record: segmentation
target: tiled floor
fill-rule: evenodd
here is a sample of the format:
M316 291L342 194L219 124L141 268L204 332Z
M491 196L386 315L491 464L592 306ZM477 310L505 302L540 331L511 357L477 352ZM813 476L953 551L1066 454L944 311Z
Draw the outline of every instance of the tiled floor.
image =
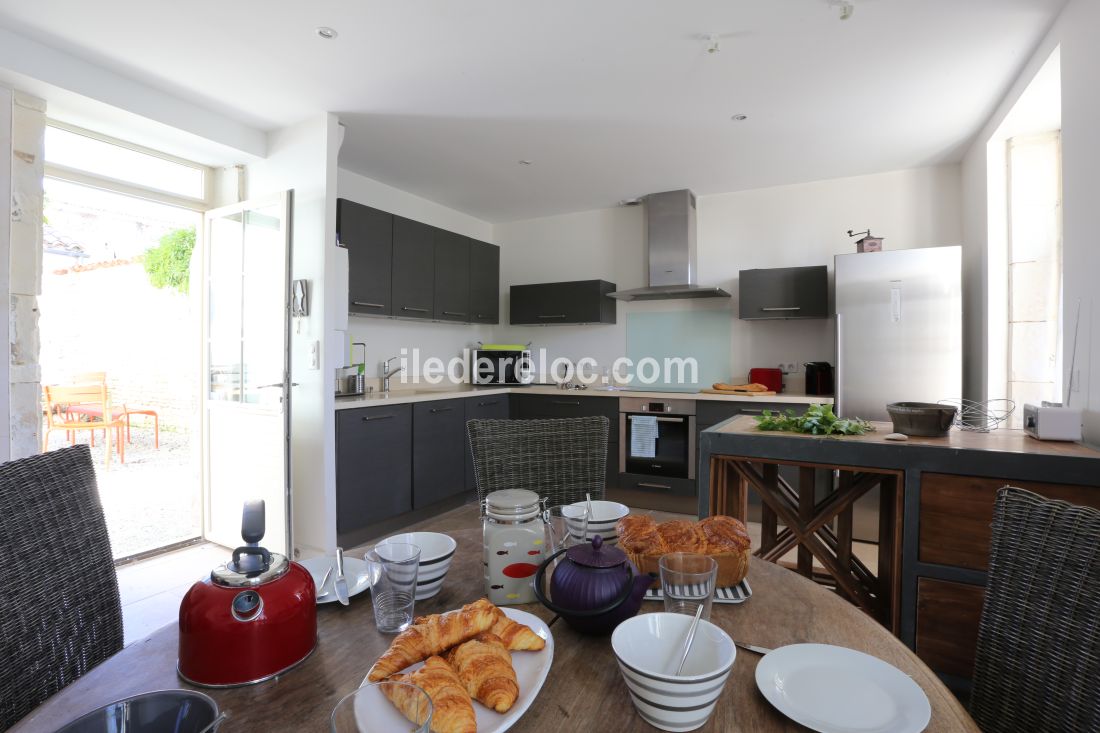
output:
M165 625L177 622L180 603L185 593L195 581L207 575L214 567L230 559L230 550L211 543L204 543L117 568L117 574L122 606L124 630L124 643L128 645L145 637Z

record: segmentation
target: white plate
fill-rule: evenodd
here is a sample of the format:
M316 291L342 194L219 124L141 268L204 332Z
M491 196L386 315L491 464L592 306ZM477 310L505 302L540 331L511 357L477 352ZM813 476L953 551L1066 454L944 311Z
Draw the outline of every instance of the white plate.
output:
M777 649L764 656L756 668L756 683L763 696L783 714L796 722L820 733L920 733L930 722L931 710L927 695L910 677L891 665L875 657L846 648L821 644L796 644Z
M333 588L335 573L335 557L316 557L298 562L310 572L316 588L319 584L327 571L331 566L332 570L324 589L318 591L318 595L326 591L328 595L317 600L318 604L339 602ZM349 598L354 596L370 588L370 580L367 573L367 563L363 560L344 556L344 570L348 585Z
M501 733L508 730L517 722L534 700L543 686L552 662L554 650L554 640L549 628L542 620L530 613L509 607L501 607L505 614L513 620L528 626L546 641L544 649L539 651L511 651L512 660L519 688L519 695L512 708L506 714L499 714L474 700L474 705L478 733ZM373 724L386 722L377 729L398 731L408 728L408 722L378 689L363 695L362 711L370 716ZM410 673L423 666L422 662L409 667L401 672ZM358 714L360 705L357 699L356 709ZM369 684L364 677L363 685Z

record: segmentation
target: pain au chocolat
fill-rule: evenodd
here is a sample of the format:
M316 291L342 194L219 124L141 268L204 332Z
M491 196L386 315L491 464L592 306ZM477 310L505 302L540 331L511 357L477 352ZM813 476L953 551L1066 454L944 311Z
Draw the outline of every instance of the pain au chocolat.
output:
M686 552L712 556L718 562L717 587L728 587L740 583L748 572L751 543L745 524L729 516L712 516L699 521L675 520L658 524L648 515L627 515L617 523L618 544L642 573L659 573L659 560L662 555L675 552ZM659 587L659 580L655 580L653 587Z

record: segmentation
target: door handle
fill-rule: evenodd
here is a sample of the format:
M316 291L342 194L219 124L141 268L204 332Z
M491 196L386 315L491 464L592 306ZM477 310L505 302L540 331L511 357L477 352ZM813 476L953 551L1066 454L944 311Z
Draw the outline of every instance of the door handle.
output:
M538 315L537 318L542 319L562 319L566 318L566 314L557 314L555 315Z
M452 407L447 407L443 408L431 408L429 412L433 414L452 411L455 409Z
M361 307L376 308L380 309L385 307L383 304L372 303L357 301L352 301L352 305Z
M401 310L411 312L427 313L429 309L418 307L403 306Z
M683 417L655 417L656 422L661 422L684 423L687 419ZM632 420L637 417L651 417L648 415L640 415L628 414L626 419Z
M746 414L762 414L762 409L741 409L740 412Z
M452 316L465 317L467 314L463 312L443 311L443 315Z
M482 402L477 403L478 408L479 407L490 406L494 405L499 404L499 399L498 401Z
M669 485L653 483L645 482L640 482L635 485L641 488L650 488L668 490L672 490L673 487Z
M564 405L579 405L582 404L578 401L573 401L555 400L553 404Z
M765 312L784 311L797 311L802 309L797 306L792 306L790 307L761 307L760 310Z
M376 420L381 420L393 418L395 416L392 414L387 414L385 415L369 416L365 416L361 418L363 422L371 421Z
M279 383L275 383L256 386L255 389L274 388L281 388L285 386L285 383L281 382ZM298 383L291 382L290 387L298 386Z
M477 314L476 317L478 319L487 319L491 318L491 316L484 314Z

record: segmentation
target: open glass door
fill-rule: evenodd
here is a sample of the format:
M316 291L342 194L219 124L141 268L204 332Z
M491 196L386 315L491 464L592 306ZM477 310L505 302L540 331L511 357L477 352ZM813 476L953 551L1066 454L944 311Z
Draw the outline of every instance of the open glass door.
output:
M240 545L242 503L250 498L266 500L266 534L262 544L270 550L286 554L289 545L289 364L288 353L290 222L289 211L291 191L210 211L206 215L204 267L205 386L202 392L204 431L204 536L209 540L232 548Z

